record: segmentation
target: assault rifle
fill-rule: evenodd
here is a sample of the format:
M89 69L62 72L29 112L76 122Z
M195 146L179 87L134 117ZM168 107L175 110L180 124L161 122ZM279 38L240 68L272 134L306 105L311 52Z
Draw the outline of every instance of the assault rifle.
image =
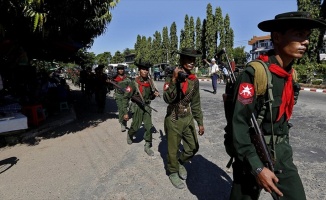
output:
M147 104L144 104L146 103L142 101L139 97L135 96L131 96L131 99L135 102L139 104L144 107L146 106L152 110L156 112L158 112L158 111ZM113 85L120 91L124 93L128 92L126 90L126 89L123 88L117 84L115 82L108 79L107 81L108 83Z
M251 140L255 147L257 154L264 165L266 167L274 173L275 173L272 157L268 148L265 140L264 135L259 126L255 115L253 112L251 116L251 122L253 130L254 128L254 133L250 134L250 136ZM235 76L231 67L230 61L226 52L225 48L223 48L223 53L225 53L227 60L228 64L228 68L230 76L230 83L227 83L226 87L226 91L223 95L224 106L226 118L228 122L228 123L232 123L230 117L230 113L227 113L227 109L229 109L232 104L233 94L230 94L230 91L234 91L235 84L236 80L236 76ZM275 192L272 192L271 195L274 200L279 200L279 198ZM232 111L233 113L233 108Z

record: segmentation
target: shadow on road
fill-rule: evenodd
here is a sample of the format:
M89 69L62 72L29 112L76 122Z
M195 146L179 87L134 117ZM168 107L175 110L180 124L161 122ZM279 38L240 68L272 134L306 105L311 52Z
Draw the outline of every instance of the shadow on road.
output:
M72 98L71 103L75 112L76 120L68 124L61 126L57 127L53 130L43 133L35 138L31 138L23 142L32 145L37 145L41 139L47 139L59 137L66 134L71 134L81 131L86 128L91 127L95 127L99 124L109 119L118 119L117 110L117 106L115 101L112 96L107 95L104 113L97 113L97 107L95 101L94 94L90 101L80 90L72 90L71 93ZM60 117L63 118L65 114L68 115L71 113L60 113L57 120L60 120Z
M194 195L200 200L210 199L221 200L229 199L229 195L231 190L232 180L230 176L222 169L202 156L203 155L195 155L190 162L185 164L185 166L188 172L188 177L186 181L187 186L190 192ZM161 141L158 146L158 150L162 159L167 176L168 176L167 167L167 139L162 130L159 130L160 136Z
M166 175L168 175L167 168L167 140L166 135L163 135L163 131L161 130L159 130L160 137L161 141L158 146L158 150L160 153L160 155L162 159L164 168L166 172Z
M4 173L6 171L12 167L16 164L17 164L17 163L19 159L16 157L10 157L6 159L0 161L0 174Z
M187 186L190 192L196 196L198 200L212 199L219 200L224 200L229 198L230 190L231 192L232 181L231 177L222 169L202 156L203 155L195 155L192 159L190 163L184 164L188 172L188 177L186 181Z
M200 89L206 92L212 93L213 95L213 91L212 91L205 89Z

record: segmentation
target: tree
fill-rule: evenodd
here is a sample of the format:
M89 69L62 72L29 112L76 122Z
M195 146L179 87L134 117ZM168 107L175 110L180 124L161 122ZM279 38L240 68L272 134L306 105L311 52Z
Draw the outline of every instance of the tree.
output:
M233 51L232 53L233 49L234 37L233 29L230 26L230 19L228 14L226 14L224 21L224 25L225 41L225 46L227 51L230 58L231 59L233 59Z
M171 65L177 65L178 63L177 54L175 53L174 52L178 50L178 40L177 31L177 27L175 22L173 22L170 28L170 45L169 50L170 48L170 53L169 60Z
M111 63L115 63L115 64L119 63L123 63L125 59L123 54L119 51L116 51L113 57L112 58Z
M233 54L235 63L239 64L243 64L247 63L248 59L247 55L248 53L244 51L245 47L243 46L239 47L237 47L233 49Z
M161 34L161 33L157 31L156 31L154 35L154 40L153 38L151 49L152 47L152 51L150 51L151 55L151 63L158 63L163 61L162 39Z
M170 47L170 43L169 39L168 28L166 27L164 27L162 31L163 32L162 37L162 44L163 62L165 62L169 63L169 59Z
M203 51L202 38L202 28L201 21L199 17L197 17L195 28L195 37L196 35L195 44L195 49L202 51ZM201 66L203 62L202 59L204 58L200 57L198 58L196 58L196 66L200 67Z
M110 52L106 52L96 55L96 60L97 64L99 64L108 65L111 60L112 60L112 56Z
M70 59L74 56L78 49L89 47L93 42L93 38L102 34L105 30L107 25L111 20L111 15L110 10L116 6L119 0L103 0L99 1L93 0L28 0L24 1L18 0L0 0L0 40L9 39L17 41L25 50L28 54L29 58L34 58L51 60L55 59L60 60Z
M205 45L207 52L207 57L211 58L214 57L215 53L216 45L216 28L214 25L214 16L212 13L212 7L210 3L207 6L206 10L206 14L205 35Z
M195 31L194 18L191 16L190 18L188 31L187 36L188 37L187 40L187 47L190 48L194 48L195 46Z

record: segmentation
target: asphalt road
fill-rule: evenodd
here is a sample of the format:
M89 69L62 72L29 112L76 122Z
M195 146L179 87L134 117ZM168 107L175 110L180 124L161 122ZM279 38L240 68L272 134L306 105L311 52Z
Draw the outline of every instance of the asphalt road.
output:
M232 174L226 172L225 166L229 158L224 150L223 141L224 128L225 124L222 96L224 85L218 85L217 95L212 94L211 82L200 82L200 91L204 116L205 134L199 138L200 148L198 153L186 167L188 171L188 177L185 189L180 190L173 187L168 178L165 168L167 148L163 125L166 108L165 102L159 98L154 100L151 105L159 111L153 113L153 121L156 131L153 135L153 143L154 157L148 157L143 150L144 141L142 140L143 128L139 132L133 145L126 145L126 133L121 133L117 119L115 102L112 98L112 94L108 94L106 111L103 115L96 113L95 101L87 102L80 94L78 88L72 87L75 100L75 108L78 119L72 123L58 128L52 132L39 136L29 143L6 147L0 149L0 200L12 199L16 200L25 199L83 199L151 200L169 199L174 200L178 199L221 200L228 199L232 181ZM325 170L326 166L325 157L326 147L325 131L326 107L325 102L326 94L302 91L291 120L294 126L291 130L291 143L293 147L295 164L297 165L309 200L326 200L325 183L326 175ZM263 193L260 199L271 199L269 194ZM163 88L163 81L157 81L158 88Z

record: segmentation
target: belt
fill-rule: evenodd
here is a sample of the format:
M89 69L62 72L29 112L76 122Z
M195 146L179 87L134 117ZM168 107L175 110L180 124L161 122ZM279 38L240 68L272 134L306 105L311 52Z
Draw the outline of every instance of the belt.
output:
M281 143L286 141L288 137L288 135L274 135L275 140L275 144ZM272 135L265 135L264 138L265 138L266 144L271 144Z

